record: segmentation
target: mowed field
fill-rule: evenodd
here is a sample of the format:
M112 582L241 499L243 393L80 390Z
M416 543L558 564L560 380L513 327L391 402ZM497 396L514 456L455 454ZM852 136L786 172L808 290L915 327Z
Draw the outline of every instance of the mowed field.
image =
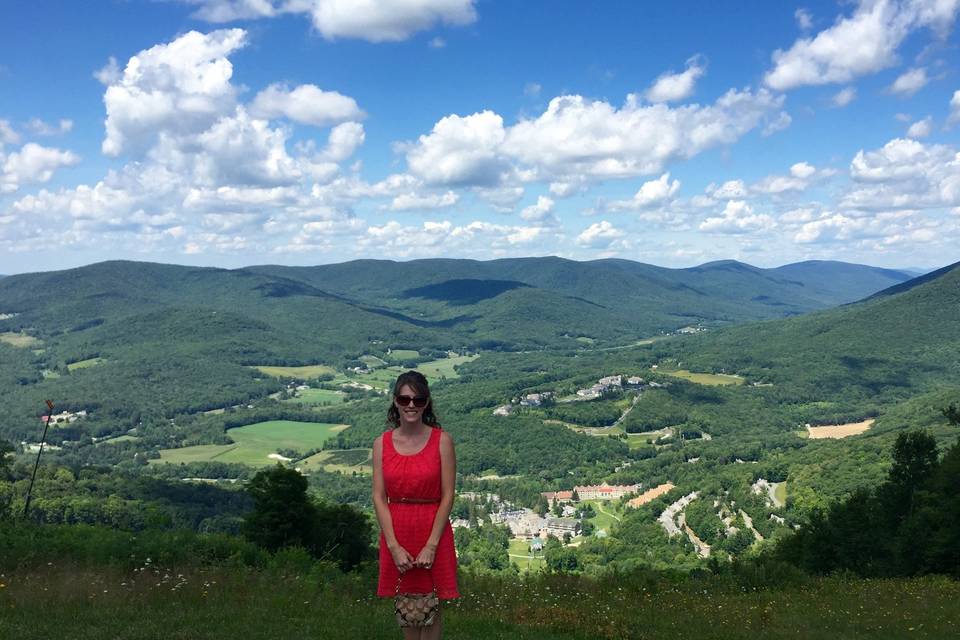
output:
M870 419L859 422L836 425L828 425L812 427L808 427L807 431L810 439L838 439L860 434L868 430L874 423L875 419Z
M416 369L422 373L431 381L443 378L451 379L459 377L455 367L462 364L473 361L480 356L479 355L459 356L453 357L421 363Z
M745 381L742 377L730 374L715 374L691 372L691 371L681 369L679 370L657 370L656 372L662 374L681 378L699 384L714 386L739 385L743 384Z
M40 344L40 340L32 336L22 333L8 332L0 333L0 342L2 342L18 348L28 348Z
M265 466L275 464L277 458L269 458L270 454L275 454L278 449L291 449L304 452L310 449L320 447L328 438L345 429L349 425L287 421L268 421L228 430L228 435L236 442L225 445L199 445L174 449L160 450L160 460L151 460L151 463L174 463L215 460L219 462L240 463L256 466Z
M326 365L310 365L306 366L289 367L277 366L259 366L253 367L268 375L274 377L286 377L304 380L314 378L324 374L330 374L334 375L337 373L334 368Z
M76 370L92 367L101 364L103 361L103 359L98 357L97 358L93 358L79 361L67 364L68 370L72 372Z
M296 396L288 399L284 402L293 403L299 403L311 405L317 405L338 404L344 402L346 399L345 393L339 391L324 389L315 389L314 388L301 390L296 392Z

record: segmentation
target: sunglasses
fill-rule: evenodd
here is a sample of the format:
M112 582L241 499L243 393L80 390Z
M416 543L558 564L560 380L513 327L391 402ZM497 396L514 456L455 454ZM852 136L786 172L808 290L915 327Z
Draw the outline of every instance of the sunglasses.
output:
M415 397L407 395L397 395L394 399L397 405L403 407L408 407L412 403L414 407L421 408L425 407L429 403L429 398L425 397Z

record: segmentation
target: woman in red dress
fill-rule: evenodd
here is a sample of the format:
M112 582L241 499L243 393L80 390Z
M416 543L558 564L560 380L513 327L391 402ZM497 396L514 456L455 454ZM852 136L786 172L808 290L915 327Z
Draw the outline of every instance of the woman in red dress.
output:
M397 580L402 574L401 593L428 593L434 588L440 600L458 598L456 557L449 515L453 506L456 465L453 440L437 423L426 378L417 371L408 371L397 378L393 391L393 401L388 412L388 422L394 426L376 439L373 446L373 501L381 532L379 542L379 577L377 595L392 598L396 592ZM403 627L404 639L434 640L441 637L441 620L439 611L432 626L418 628Z

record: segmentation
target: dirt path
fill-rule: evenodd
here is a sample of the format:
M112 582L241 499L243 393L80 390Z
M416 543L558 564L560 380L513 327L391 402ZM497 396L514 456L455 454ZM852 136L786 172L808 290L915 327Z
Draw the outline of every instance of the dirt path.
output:
M633 409L641 397L643 392L637 392L636 396L630 405L624 412L610 427L612 429L618 427L621 422L626 418Z
M608 512L609 511L604 510L600 502L597 502L596 505L598 510L602 513L614 519L618 522L622 522L621 518L612 513Z
M756 540L761 542L765 538L754 528L752 518L744 510L740 509L739 513L743 519L747 527L753 534Z
M689 526L684 523L683 528L691 542L692 542L697 549L698 556L702 558L709 558L711 551L711 547L697 536ZM684 516L681 513L681 518Z

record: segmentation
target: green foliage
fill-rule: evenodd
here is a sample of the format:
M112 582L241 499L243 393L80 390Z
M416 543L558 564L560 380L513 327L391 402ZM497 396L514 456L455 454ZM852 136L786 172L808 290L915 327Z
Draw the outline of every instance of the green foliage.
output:
M930 573L960 574L960 553L956 550L960 537L960 502L957 491L960 486L960 443L954 444L939 461L935 440L925 432L905 432L898 436L892 452L893 463L886 481L875 489L861 488L844 501L834 503L825 511L815 510L806 526L780 543L776 555L806 570L823 573L839 570L848 570L866 576L912 575Z
M348 505L313 503L307 493L308 480L297 471L278 465L272 468L258 472L247 485L247 491L253 499L254 509L245 517L242 529L244 535L259 546L271 551L292 547L303 547L315 557L337 561L344 569L350 569L363 560L372 556L370 523L364 515Z

